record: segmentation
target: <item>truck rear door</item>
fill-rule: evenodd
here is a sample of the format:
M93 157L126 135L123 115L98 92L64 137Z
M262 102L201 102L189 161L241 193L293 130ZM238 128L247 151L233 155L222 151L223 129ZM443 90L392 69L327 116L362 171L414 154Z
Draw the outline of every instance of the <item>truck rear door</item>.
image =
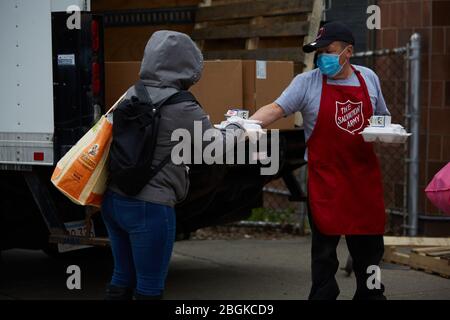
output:
M89 13L90 1L72 0L1 0L0 5L0 32L2 44L2 52L0 62L0 120L0 164L53 166L97 120L104 108L103 63L103 30L101 17ZM81 10L77 16L76 7ZM72 28L79 23L78 27Z
M53 94L51 12L51 1L24 1L2 0L0 4L0 29L2 48L0 63L0 105L0 162L10 164L32 164L53 165L53 152L54 119L53 114L54 107Z

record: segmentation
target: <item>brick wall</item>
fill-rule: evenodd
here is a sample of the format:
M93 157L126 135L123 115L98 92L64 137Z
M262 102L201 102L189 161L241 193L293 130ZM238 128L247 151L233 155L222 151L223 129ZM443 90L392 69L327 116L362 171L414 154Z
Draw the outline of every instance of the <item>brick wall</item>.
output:
M420 185L421 195L419 200L420 212L430 214L439 214L439 212L424 196L423 190L436 173L450 160L450 0L379 0L378 4L381 9L381 30L377 32L377 48L391 48L404 46L408 41L411 34L418 31L422 37L422 50L421 65L422 69L421 84L421 115L420 138Z

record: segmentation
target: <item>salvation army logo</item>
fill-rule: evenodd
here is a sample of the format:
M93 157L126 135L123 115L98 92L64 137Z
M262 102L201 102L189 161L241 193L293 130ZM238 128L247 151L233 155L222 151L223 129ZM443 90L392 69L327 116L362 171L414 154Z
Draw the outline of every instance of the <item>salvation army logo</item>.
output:
M361 129L364 124L363 105L362 101L358 102L353 102L349 100L343 103L336 101L336 113L335 117L336 123L339 128L352 134Z

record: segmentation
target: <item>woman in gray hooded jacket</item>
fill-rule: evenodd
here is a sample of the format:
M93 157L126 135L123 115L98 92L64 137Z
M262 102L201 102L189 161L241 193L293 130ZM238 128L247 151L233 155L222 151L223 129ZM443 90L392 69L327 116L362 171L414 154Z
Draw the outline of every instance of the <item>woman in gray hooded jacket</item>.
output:
M108 231L114 259L114 269L111 281L107 288L106 299L132 299L133 295L137 299L160 299L163 293L166 276L175 238L175 213L174 206L185 199L189 188L188 167L184 164L175 164L171 160L148 183L137 196L131 197L123 194L115 184L109 186L102 204L102 216ZM203 66L202 54L190 37L181 33L170 31L158 31L152 35L145 49L144 57L141 65L140 76L153 103L157 104L161 101L181 90L187 90L200 79ZM196 102L183 102L162 108L160 125L153 162L155 166L164 159L178 142L171 139L174 130L182 128L187 130L194 136L194 121L201 121L203 131L213 128L208 117ZM235 137L243 134L242 129L227 140L230 131L221 134L226 150L231 147ZM126 100L137 95L133 85L126 93ZM237 124L232 129L243 128Z

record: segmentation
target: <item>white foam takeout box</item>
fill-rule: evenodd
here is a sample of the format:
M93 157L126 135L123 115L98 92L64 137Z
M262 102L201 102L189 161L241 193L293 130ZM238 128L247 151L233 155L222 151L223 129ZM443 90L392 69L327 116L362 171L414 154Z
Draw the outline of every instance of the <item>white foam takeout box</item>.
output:
M245 127L246 131L251 131L264 133L264 132L261 128L260 123L261 125L261 121L256 120L252 120L244 119ZM219 124L214 125L215 128L218 129L225 129L225 127L230 123L227 121L223 121Z
M378 142L376 141L387 143L405 143L410 135L412 133L407 133L405 129L401 125L397 124L391 124L391 116L372 116L369 121L370 125L360 132L366 142Z
M248 119L249 112L245 110L235 109L230 109L225 115L228 120L232 116L236 116L243 119L244 127L247 134L250 138L258 139L262 135L267 133L261 127L261 121ZM224 130L229 123L227 120L222 122L219 124L214 124L214 128Z

